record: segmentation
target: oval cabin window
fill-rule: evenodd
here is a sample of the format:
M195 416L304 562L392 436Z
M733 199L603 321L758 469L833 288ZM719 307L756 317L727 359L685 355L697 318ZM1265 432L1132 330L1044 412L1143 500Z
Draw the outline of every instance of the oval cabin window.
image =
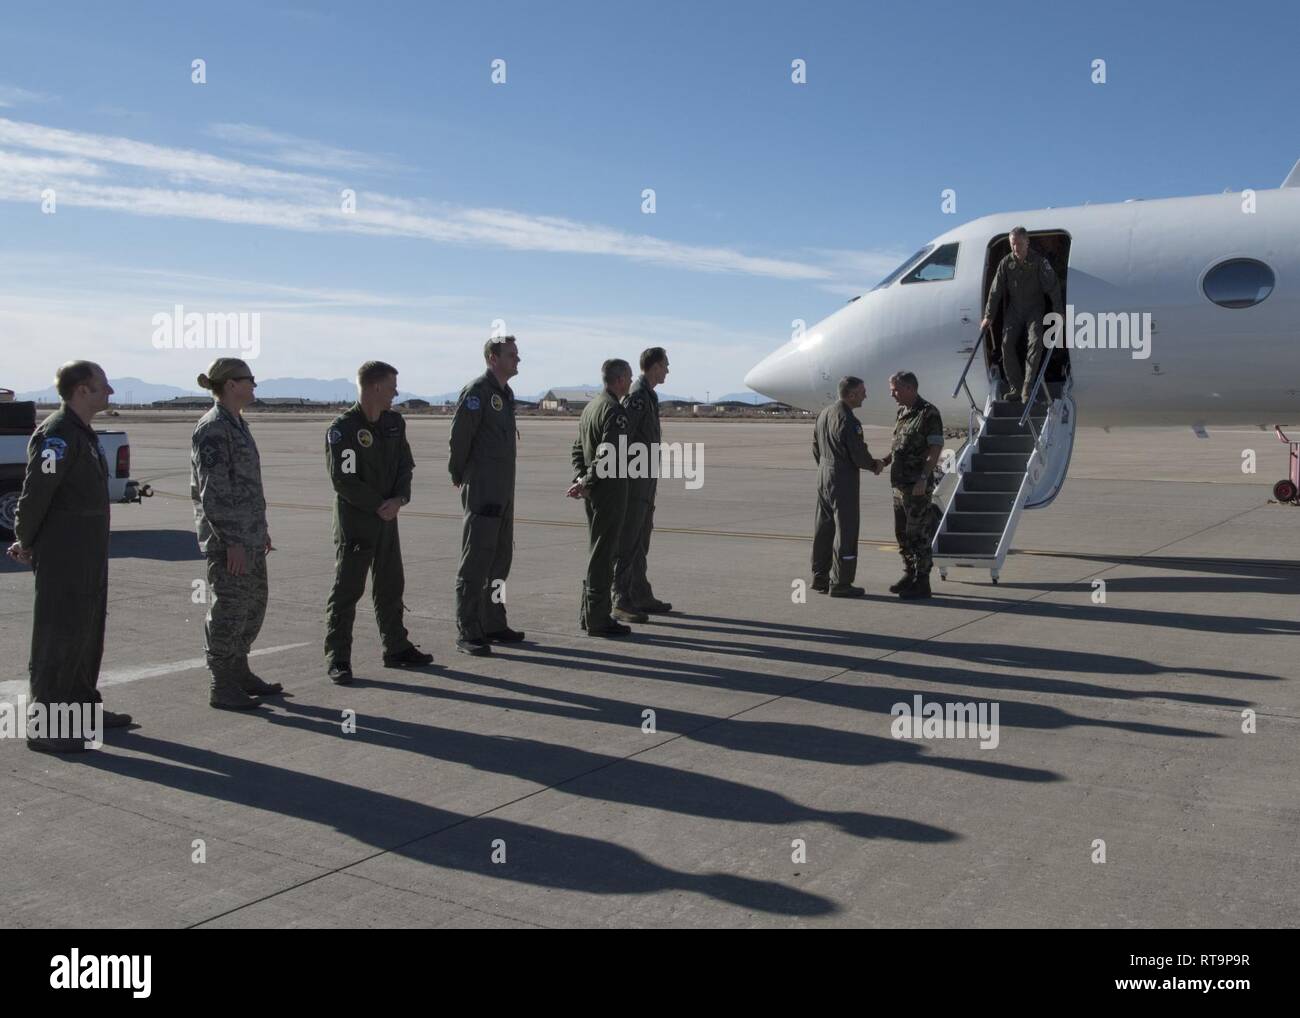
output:
M1272 291L1275 281L1274 273L1267 265L1258 260L1246 258L1235 258L1223 262L1213 267L1205 276L1202 286L1205 296L1214 303L1222 307L1234 309L1250 307L1263 301Z

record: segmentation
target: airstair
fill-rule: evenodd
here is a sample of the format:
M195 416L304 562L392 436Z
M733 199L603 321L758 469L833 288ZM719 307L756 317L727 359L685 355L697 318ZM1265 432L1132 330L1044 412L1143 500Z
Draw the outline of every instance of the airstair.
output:
M965 379L975 355L983 344L982 336L975 346L953 394L955 398L964 388L971 404L967 442L953 465L957 480L932 543L933 562L943 580L952 566L989 569L993 583L997 582L1023 511L1049 506L1060 491L1068 471L1075 430L1075 412L1070 379L1048 384L1044 380L1052 353L1044 357L1028 402L1009 402L989 395L982 410L977 406ZM995 394L1000 379L991 371L990 391Z

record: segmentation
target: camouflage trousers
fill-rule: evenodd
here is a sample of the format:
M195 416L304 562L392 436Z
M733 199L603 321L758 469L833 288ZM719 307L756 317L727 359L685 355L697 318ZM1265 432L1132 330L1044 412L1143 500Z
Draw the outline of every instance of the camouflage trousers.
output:
M899 550L907 571L918 576L928 576L932 567L932 557L931 544L940 519L940 509L933 503L930 491L923 495L914 495L909 487L894 487L893 496L895 533Z
M267 607L268 585L265 552L246 548L247 570L243 575L233 575L227 570L225 548L211 550L207 556L208 612L205 624L206 653L208 666L215 680L235 679L246 672L248 654L262 627Z

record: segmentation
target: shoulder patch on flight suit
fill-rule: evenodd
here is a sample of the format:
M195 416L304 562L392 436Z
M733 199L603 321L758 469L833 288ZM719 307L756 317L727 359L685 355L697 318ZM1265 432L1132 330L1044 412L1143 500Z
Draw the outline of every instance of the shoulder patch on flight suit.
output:
M373 436L368 429L362 428L357 431L356 438L359 445L363 448L370 448L373 443Z
M502 411L504 404L500 395L493 393L490 400L492 408L497 411Z
M470 395L466 397L465 404L469 410L474 411L479 410L481 405L479 397L475 395Z
M645 404L641 397L637 396L630 400L629 403L630 408L639 412L644 409Z
M627 419L625 415L619 415L616 419L616 426L621 429L626 429L627 425Z
M45 438L43 446L43 451L52 451L56 460L61 460L66 456L67 450L67 442L62 438L55 436L50 436Z
M342 432L337 428L330 428L327 434L327 442L331 445L336 444L342 440Z

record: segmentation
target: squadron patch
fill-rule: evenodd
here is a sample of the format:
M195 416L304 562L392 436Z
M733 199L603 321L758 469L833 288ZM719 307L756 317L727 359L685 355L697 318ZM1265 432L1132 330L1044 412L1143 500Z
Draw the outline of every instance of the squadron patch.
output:
M639 412L644 409L644 402L639 396L630 400L629 404L632 409Z
M493 393L490 400L492 408L497 411L501 411L504 405L500 395Z
M55 460L61 460L66 456L67 450L67 444L65 440L56 436L45 437L43 447L43 451L53 451Z
M200 448L199 453L202 464L207 468L211 468L218 462L220 455L217 445L217 440L213 439L203 443Z
M624 415L619 415L616 419L616 424L619 429L626 429L627 425L627 417Z
M466 397L465 404L468 409L472 411L476 411L479 410L481 405L479 397L472 395Z
M340 430L336 428L329 428L327 435L327 440L328 444L333 445L339 443L342 438L342 434Z
M357 431L356 438L359 445L363 448L370 448L373 443L373 436L368 429L362 428Z

